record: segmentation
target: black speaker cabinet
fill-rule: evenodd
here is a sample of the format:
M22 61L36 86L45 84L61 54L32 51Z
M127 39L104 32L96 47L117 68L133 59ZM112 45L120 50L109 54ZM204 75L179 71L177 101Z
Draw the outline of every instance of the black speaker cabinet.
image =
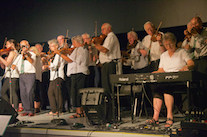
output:
M81 103L85 111L86 115L91 123L92 124L99 124L97 125L103 124L107 121L105 120L106 116L106 107L104 99L104 94L103 96L104 90L103 88L83 88L85 89L80 89L80 93L82 94L82 98Z
M205 123L188 122L186 122L182 121L181 123L182 133L182 137L207 137L207 124Z
M18 114L12 106L1 97L0 98L0 115L12 115L11 119L9 123L11 124L17 121L16 116L17 118Z

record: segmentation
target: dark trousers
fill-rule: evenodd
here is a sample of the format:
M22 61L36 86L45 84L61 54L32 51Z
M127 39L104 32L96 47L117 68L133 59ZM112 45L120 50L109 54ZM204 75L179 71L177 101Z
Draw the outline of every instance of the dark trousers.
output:
M65 82L66 87L67 91L68 92L64 95L66 95L65 98L67 101L68 105L68 109L72 107L73 106L71 100L72 102L71 97L71 77L66 77Z
M52 112L54 113L58 112L56 111L62 112L63 108L62 90L63 79L62 78L58 78L53 81L50 81L49 87L48 90L48 96L51 109Z
M94 66L90 66L88 67L90 72L90 73L91 74L87 75L86 82L86 87L94 87L95 71L95 70Z
M45 110L47 105L49 105L48 101L47 90L48 92L49 82L50 76L49 71L45 71L47 72L43 72L42 75L42 79L41 86L40 90L41 90L40 94L41 102L41 109Z
M41 84L39 80L36 80L36 87L34 91L34 101L39 102L41 101L40 96L40 94Z
M192 105L198 105L198 101L200 105L201 110L202 109L205 109L207 106L206 102L207 94L207 80L203 80L202 83L203 81L202 85L203 83L204 92L200 92L200 99L198 99L196 98L196 94L198 92L194 92L195 94L195 95L192 96L193 101L191 102L195 103ZM207 75L207 56L203 57L199 59L196 59L194 60L195 64L194 70L202 73L206 75Z
M26 113L33 113L34 111L34 106L33 104L34 100L34 96L35 82L36 78L35 73L30 73L32 74L20 74L19 81L20 90L20 94L23 106Z
M101 70L101 74L102 86L106 91L106 95L110 97L111 92L112 94L110 79L110 74L115 74L116 72L116 63L114 62L110 62L108 63L104 63L102 66Z
M158 69L160 60L155 60L157 61L152 61L148 67L150 68L148 68L149 72L157 71Z
M81 96L79 92L79 89L85 88L86 80L86 75L82 73L77 73L79 74L72 74L71 77L71 98L73 103L72 103L74 107L81 107Z
M12 102L14 105L14 109L18 109L19 98L18 94L19 90L19 78L11 78L11 86L12 98L13 98ZM1 92L2 98L5 99L9 104L10 102L9 96L11 96L10 93L10 87L9 78L6 78L2 87Z

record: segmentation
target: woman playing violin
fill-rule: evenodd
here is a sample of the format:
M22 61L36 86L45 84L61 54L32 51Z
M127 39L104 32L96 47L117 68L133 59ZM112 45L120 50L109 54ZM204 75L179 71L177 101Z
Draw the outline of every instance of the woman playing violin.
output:
M51 111L46 115L57 115L58 111L61 113L62 113L63 107L62 93L63 89L62 90L63 85L64 75L64 70L63 70L65 62L61 56L57 54L54 54L54 59L50 59L48 65L43 65L42 69L44 70L44 69L48 68L50 71L50 82L48 90L48 94L49 102L51 107ZM48 41L49 49L53 52L57 51L59 46L58 43L59 42L55 39L53 39ZM57 89L57 85L59 85L58 87Z
M6 49L1 49L0 53L1 55L6 54L8 54L8 58L7 56L5 59L0 56L0 61L6 66L5 71L5 80L3 86L1 90L2 98L4 98L8 103L10 101L8 94L10 90L9 78L11 77L12 89L12 98L13 98L11 102L12 102L12 105L16 111L18 110L19 96L18 98L19 81L19 75L17 71L17 69L15 69L12 71L10 71L10 66L11 66L18 55L19 46L17 42L13 39L11 39L6 42Z
M78 36L74 36L71 40L72 40L72 44L75 48L73 52L69 55L61 54L61 52L57 51L55 51L55 53L60 55L62 58L68 62L67 75L67 76L71 76L71 95L73 107L77 108L76 109L76 114L73 115L68 118L75 118L84 117L84 114L83 109L81 106L81 96L79 93L79 89L84 88L85 88L86 76L86 74L87 76L89 71L88 68L89 58L88 51L87 49L82 46L84 46L82 37L79 34Z

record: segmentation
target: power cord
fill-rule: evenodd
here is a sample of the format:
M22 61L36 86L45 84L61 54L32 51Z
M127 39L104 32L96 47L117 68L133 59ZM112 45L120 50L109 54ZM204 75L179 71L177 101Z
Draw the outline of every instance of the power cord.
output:
M157 113L158 111L159 113L162 117L166 117L160 113L153 105L148 96L146 93L145 86L144 88L144 83L146 83L146 81L143 81L142 84L142 88L145 95L145 96L155 111L156 109Z

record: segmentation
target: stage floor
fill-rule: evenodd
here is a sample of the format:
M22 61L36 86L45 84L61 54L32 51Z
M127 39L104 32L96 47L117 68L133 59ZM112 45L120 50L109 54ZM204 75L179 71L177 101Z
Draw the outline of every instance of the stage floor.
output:
M144 117L136 117L133 123L131 122L131 118L129 115L122 118L122 121L116 123L109 126L104 125L100 126L94 125L90 125L87 117L70 119L68 118L75 113L70 113L66 112L66 113L60 115L59 117L55 116L49 116L45 114L50 111L49 110L43 111L32 117L18 115L17 119L20 121L15 124L9 124L3 137L27 137L31 136L34 137L39 136L37 137L45 136L43 137L55 136L59 136L80 137L84 136L97 137L107 137L105 136L114 137L128 137L141 136L145 137L160 136L170 136L171 133L175 135L180 128L180 122L184 119L182 115L178 114L174 115L174 125L170 128L172 132L168 129L167 131L164 127L165 122L165 118L160 118L160 123L159 127L145 126L144 125L147 118L143 116ZM51 123L52 119L64 119L69 125Z

